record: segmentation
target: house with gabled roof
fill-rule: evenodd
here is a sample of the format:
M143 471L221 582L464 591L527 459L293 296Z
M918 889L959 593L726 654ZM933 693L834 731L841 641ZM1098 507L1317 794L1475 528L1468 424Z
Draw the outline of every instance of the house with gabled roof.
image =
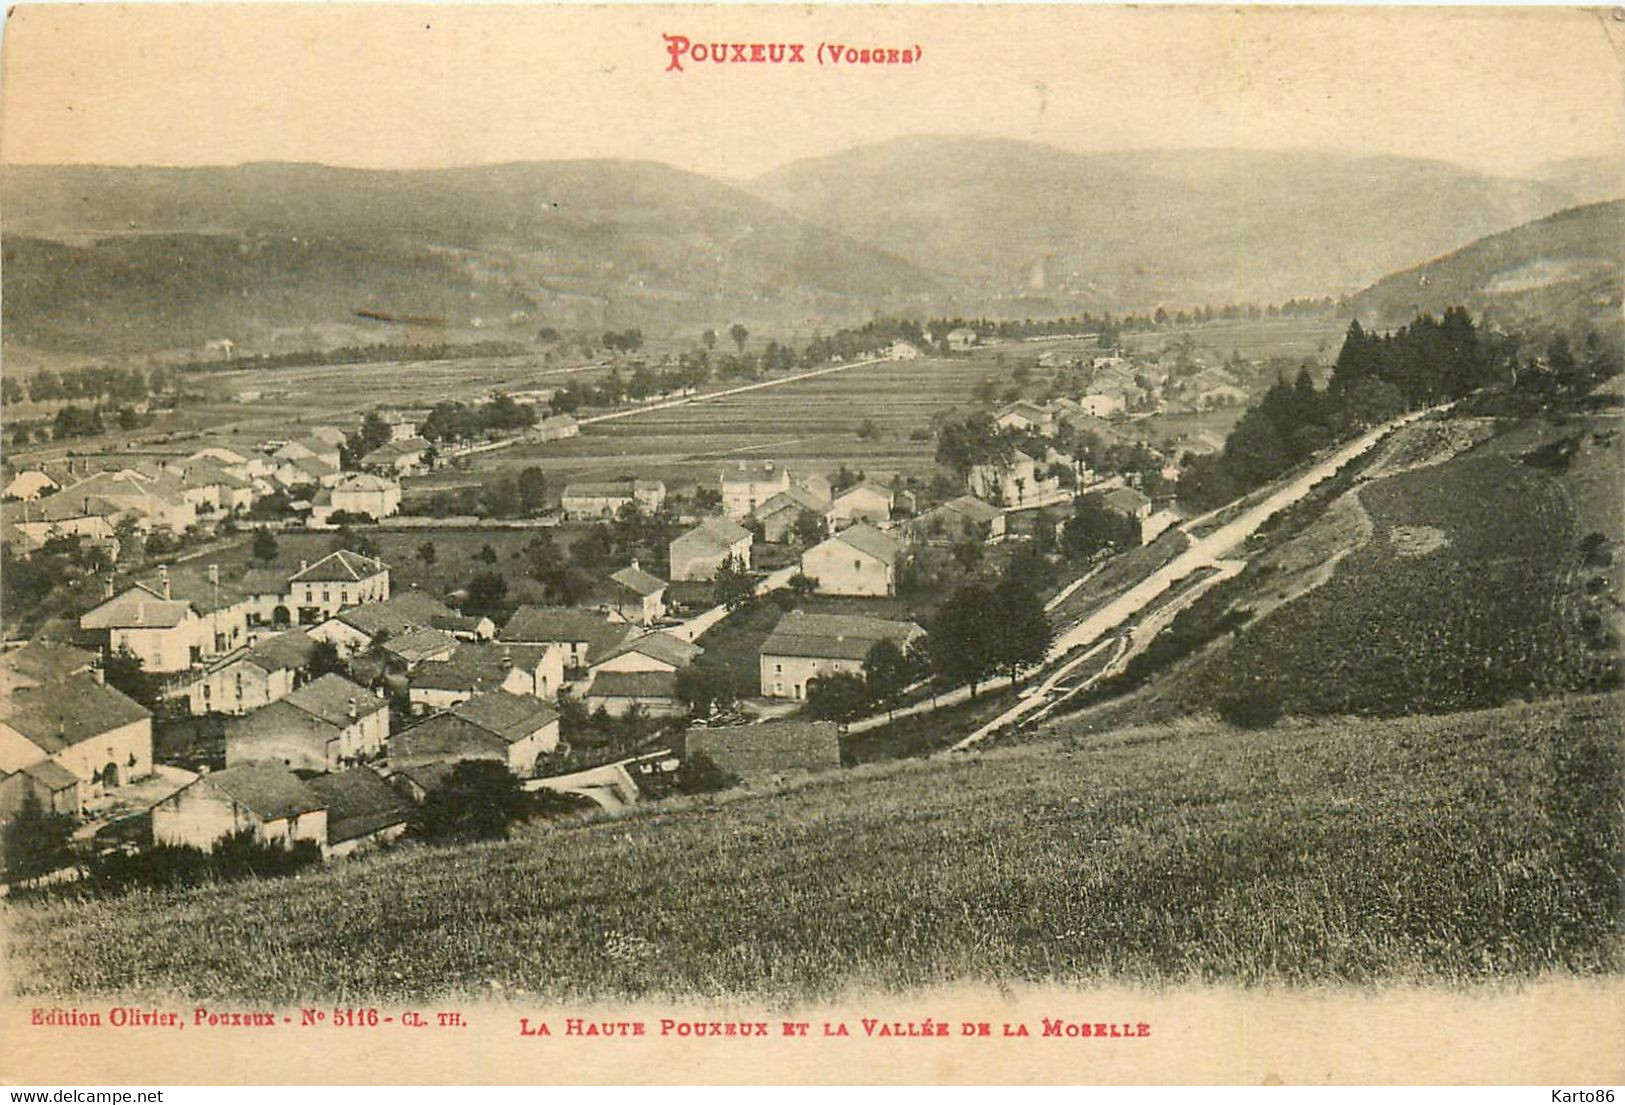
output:
M606 612L627 622L648 626L666 615L665 595L667 583L642 568L635 558L629 566L612 573L607 582L604 605Z
M1002 510L974 496L964 494L921 514L907 523L906 531L910 540L920 544L951 545L970 540L994 544L1006 535L1006 518Z
M317 772L335 771L382 757L390 729L388 704L375 694L337 674L329 673L291 692L288 696L246 715L226 721L226 766L263 761L282 764L292 769Z
M895 495L889 488L866 481L853 485L836 495L831 504L829 515L837 529L858 522L880 523L890 521Z
M179 692L186 697L190 713L197 715L212 713L239 715L262 708L291 694L298 680L309 665L316 642L302 630L292 628L221 657L208 665Z
M785 613L761 646L759 654L761 693L766 697L805 699L810 680L837 673L863 675L863 661L879 641L890 641L903 651L925 634L918 624L859 615L809 613L796 610Z
M398 479L403 476L427 470L426 457L432 447L426 439L420 436L413 435L399 439L393 439L361 457L360 462L364 469Z
M345 608L389 599L389 566L381 561L347 550L338 550L312 563L301 561L300 570L289 577L289 606L296 611L298 625L311 626L319 624Z
M419 663L409 676L408 697L414 714L448 709L479 694L498 689L550 699L557 695L565 681L564 650L555 644L486 643L460 643L447 660L431 659Z
M584 703L590 711L602 710L611 717L622 717L636 709L649 716L662 717L680 716L686 709L677 692L677 675L672 672L645 670L641 671L607 671L595 675L583 698Z
M995 412L994 421L999 428L1013 430L1022 433L1033 433L1051 437L1056 431L1056 416L1053 410L1029 400L1019 399L1006 405Z
M72 773L92 793L101 793L147 777L152 773L152 712L101 680L98 674L80 674L15 690L0 698L0 771L14 772L48 759Z
M327 858L338 858L394 841L404 835L410 814L409 806L372 767L358 766L342 772L315 776L304 784L326 807L326 836L324 852Z
M798 526L803 515L808 515L817 520L824 535L833 527L830 515L831 499L803 486L792 486L788 490L776 494L758 507L751 517L759 524L765 541L776 544L787 543L795 539Z
M74 816L81 808L81 780L73 773L52 760L44 759L9 772L0 768L0 824L16 817L26 809L31 800L39 811L47 815Z
M566 515L575 518L612 518L628 506L634 505L645 513L655 513L665 502L666 490L663 482L628 478L606 481L575 481L566 485L561 496L561 508Z
M461 614L437 599L421 591L409 590L394 594L387 600L362 604L345 609L308 631L313 638L333 642L342 655L352 655L369 647L375 642L426 629L440 630L461 641L490 640L495 634L494 625L488 617Z
M210 642L208 628L189 601L170 597L143 584L134 584L107 599L80 617L80 628L99 635L109 653L129 652L140 660L145 671L152 674L167 674L185 671L203 660L205 645Z
M724 564L732 563L740 570L748 570L751 565L752 534L742 526L724 517L713 516L702 519L696 526L674 539L669 546L672 581L700 581L713 579Z
M704 653L703 647L666 632L656 631L633 637L605 654L591 665L590 674L594 676L605 671L654 671L675 672L690 665Z
M504 763L514 774L527 779L538 774L538 760L556 751L559 745L559 712L551 704L535 696L499 690L486 691L405 729L391 737L389 754L392 771L404 771L427 764L486 759Z
M634 632L624 623L613 622L602 613L578 608L521 605L501 629L500 639L505 643L550 646L558 648L564 675L573 678L586 671L592 662L627 639Z
M859 523L806 550L801 557L801 572L815 581L817 594L882 597L896 594L896 569L900 554L898 545L886 534L866 523Z
M187 846L213 851L224 838L249 830L260 843L290 848L301 842L309 842L324 850L328 841L327 802L281 763L244 763L205 774L154 806L151 812L153 838L156 844Z
M328 525L334 516L340 514L353 518L363 516L376 520L392 517L400 511L401 487L395 480L368 472L348 472L340 474L330 487L323 488L311 500L311 524L318 526Z

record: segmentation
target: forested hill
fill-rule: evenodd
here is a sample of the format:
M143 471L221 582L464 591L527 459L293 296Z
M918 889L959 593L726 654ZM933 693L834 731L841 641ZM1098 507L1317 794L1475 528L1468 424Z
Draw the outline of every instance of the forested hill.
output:
M1391 327L1423 312L1438 314L1451 305L1464 305L1479 318L1495 328L1528 331L1597 329L1601 334L1620 334L1623 289L1625 285L1625 201L1615 200L1570 209L1476 241L1457 251L1386 277L1353 298L1350 309L1370 327Z

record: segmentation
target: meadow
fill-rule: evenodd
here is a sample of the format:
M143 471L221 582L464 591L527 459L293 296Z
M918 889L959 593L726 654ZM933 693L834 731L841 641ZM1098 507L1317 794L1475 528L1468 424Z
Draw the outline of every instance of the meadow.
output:
M1139 699L1100 709L1099 724L1180 716L1265 683L1285 712L1307 715L1441 713L1619 686L1619 550L1625 533L1617 491L1621 469L1618 443L1599 419L1502 427L1502 434L1450 459L1361 483L1346 528L1331 521L1303 532L1311 554L1317 533L1328 540L1322 555L1341 558L1311 573L1269 533L1258 538L1254 565L1229 588L1233 604L1260 616L1169 673ZM1544 471L1522 458L1542 443L1577 433L1586 443L1565 472ZM1584 540L1593 533L1603 550L1588 557ZM1611 500L1598 490L1612 479ZM1401 440L1395 459L1409 456Z
M443 850L411 846L285 879L86 901L9 902L4 908L9 976L22 996L241 999L269 1005L314 1001L420 1002L443 994L537 1000L735 997L789 1003L962 981L1298 984L1436 982L1619 970L1621 697L1576 698L1447 717L1290 723L1255 733L1197 721L1090 736L1061 721L1043 742L953 758L871 765L810 779L777 792L679 800L614 819L527 827L510 842Z

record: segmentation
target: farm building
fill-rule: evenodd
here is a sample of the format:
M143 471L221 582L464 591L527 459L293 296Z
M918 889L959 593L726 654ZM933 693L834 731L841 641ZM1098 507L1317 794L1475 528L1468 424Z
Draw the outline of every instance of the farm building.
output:
M884 352L884 357L889 360L896 361L904 361L920 359L921 354L920 349L912 343L904 340L899 340L892 343Z
M807 681L837 672L862 675L863 661L876 643L887 639L903 650L924 635L923 628L912 622L900 622L858 615L824 614L791 611L782 616L760 648L760 692L767 697L805 699Z
M593 712L601 708L611 716L623 716L637 708L649 716L664 717L679 716L686 710L677 693L677 676L672 671L607 671L595 675L584 697L585 706Z
M536 696L489 690L403 730L390 739L389 758L392 769L398 772L419 768L428 764L450 764L466 760L491 760L504 763L515 775L526 778L536 776L539 757L553 753L559 745L559 716L557 710Z
M747 725L689 729L684 735L684 759L703 756L724 772L748 784L774 780L790 774L838 769L841 765L838 726L834 722L785 719Z
M398 839L406 832L409 809L393 789L370 767L355 767L343 772L318 776L307 781L305 785L326 807L325 855L329 858L341 857Z
M333 642L342 654L349 655L366 648L381 637L396 637L421 629L441 630L460 640L489 640L494 634L494 626L488 617L459 614L438 600L422 592L408 590L382 601L365 603L343 610L309 631L311 638Z
M0 823L16 818L33 801L38 810L47 815L75 816L81 808L80 778L61 765L47 759L24 766L14 771L0 770Z
M326 802L286 767L272 763L248 763L203 775L151 808L153 842L162 845L184 845L212 851L224 838L249 829L260 843L290 847L304 840L324 849L328 838Z
M605 591L605 610L624 621L646 626L665 616L666 610L665 595L668 584L641 568L638 560L633 560L628 567L618 570L609 577Z
M793 486L787 490L774 495L755 510L753 518L761 525L765 542L777 544L787 543L795 539L797 525L803 515L810 515L817 522L823 533L827 533L831 527L830 508L832 503L828 497L820 497L809 488Z
M650 671L675 672L693 663L705 651L702 647L668 633L656 631L633 638L605 654L590 667L592 676L607 671Z
M973 496L965 495L949 501L920 515L906 524L908 538L916 543L950 545L969 540L992 543L1002 540L1007 532L1004 511Z
M401 494L400 484L391 479L365 472L344 473L330 488L325 488L312 499L311 522L315 525L327 525L332 516L341 513L351 516L366 516L378 521L399 513Z
M712 580L723 565L732 562L739 570L748 570L751 565L752 534L748 530L724 517L708 517L670 543L671 579L677 581Z
M448 709L481 693L501 689L513 694L535 695L550 698L557 694L564 681L565 648L555 644L522 644L503 642L478 644L462 643L447 660L426 660L411 673L408 697L414 713Z
M571 518L586 519L612 518L627 506L634 506L646 513L655 513L665 502L666 488L662 482L628 478L624 480L592 482L577 482L569 484L564 488L561 498L561 509Z
M950 351L966 351L976 346L980 339L974 330L962 327L949 330L944 338Z
M1008 507L1019 507L1035 503L1046 494L1056 490L1056 483L1045 474L1037 460L1018 448L1008 464L981 464L973 466L967 474L967 486L971 494L981 499Z
M93 672L99 660L97 653L69 645L40 641L33 641L0 653L0 695L12 694L21 689L64 680L71 676Z
M390 636L380 646L380 651L398 667L410 672L423 662L449 660L459 645L458 639L441 629L426 628L409 630L397 636Z
M432 446L427 440L419 436L413 435L398 439L394 438L361 457L361 467L368 471L398 479L402 476L424 472L429 468L427 457Z
M292 769L318 772L335 771L381 757L389 734L389 713L386 701L339 675L329 673L252 713L227 721L225 730L227 766L257 762L279 763Z
M0 697L0 771L15 772L48 760L73 774L93 796L148 777L153 771L152 716L148 710L92 674L79 674L19 689Z
M1084 395L1079 401L1079 407L1083 413L1093 417L1104 418L1124 411L1126 407L1126 397L1122 391L1109 392L1101 391Z
M816 589L819 594L881 597L893 595L896 589L896 565L899 554L898 546L890 537L866 523L859 523L805 551L801 559L801 571L816 582Z
M1143 522L1150 516L1152 507L1149 499L1139 491L1129 487L1121 487L1100 493L1103 506L1117 514Z
M631 631L625 624L612 622L600 613L569 607L548 607L525 605L518 608L502 628L501 637L502 642L558 646L562 654L563 667L572 675L585 671L594 660L626 640Z
M540 419L525 435L534 440L546 442L566 439L578 436L580 431L577 419L567 414L561 414Z
M828 514L838 529L859 522L886 522L891 518L894 496L890 489L873 483L861 482L843 491L834 498Z
M760 463L740 462L735 469L722 472L720 479L723 513L727 518L737 521L745 519L760 506L775 496L789 489L791 482L789 470L770 461Z

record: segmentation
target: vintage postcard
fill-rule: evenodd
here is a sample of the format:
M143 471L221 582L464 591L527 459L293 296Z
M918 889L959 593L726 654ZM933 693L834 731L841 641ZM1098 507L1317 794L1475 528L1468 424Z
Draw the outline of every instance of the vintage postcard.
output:
M385 1083L1536 1083L1574 1093L1625 1080L1625 695L1624 10L1466 7L21 5L9 9L0 64L0 439L4 453L0 595L0 1081L16 1085Z

